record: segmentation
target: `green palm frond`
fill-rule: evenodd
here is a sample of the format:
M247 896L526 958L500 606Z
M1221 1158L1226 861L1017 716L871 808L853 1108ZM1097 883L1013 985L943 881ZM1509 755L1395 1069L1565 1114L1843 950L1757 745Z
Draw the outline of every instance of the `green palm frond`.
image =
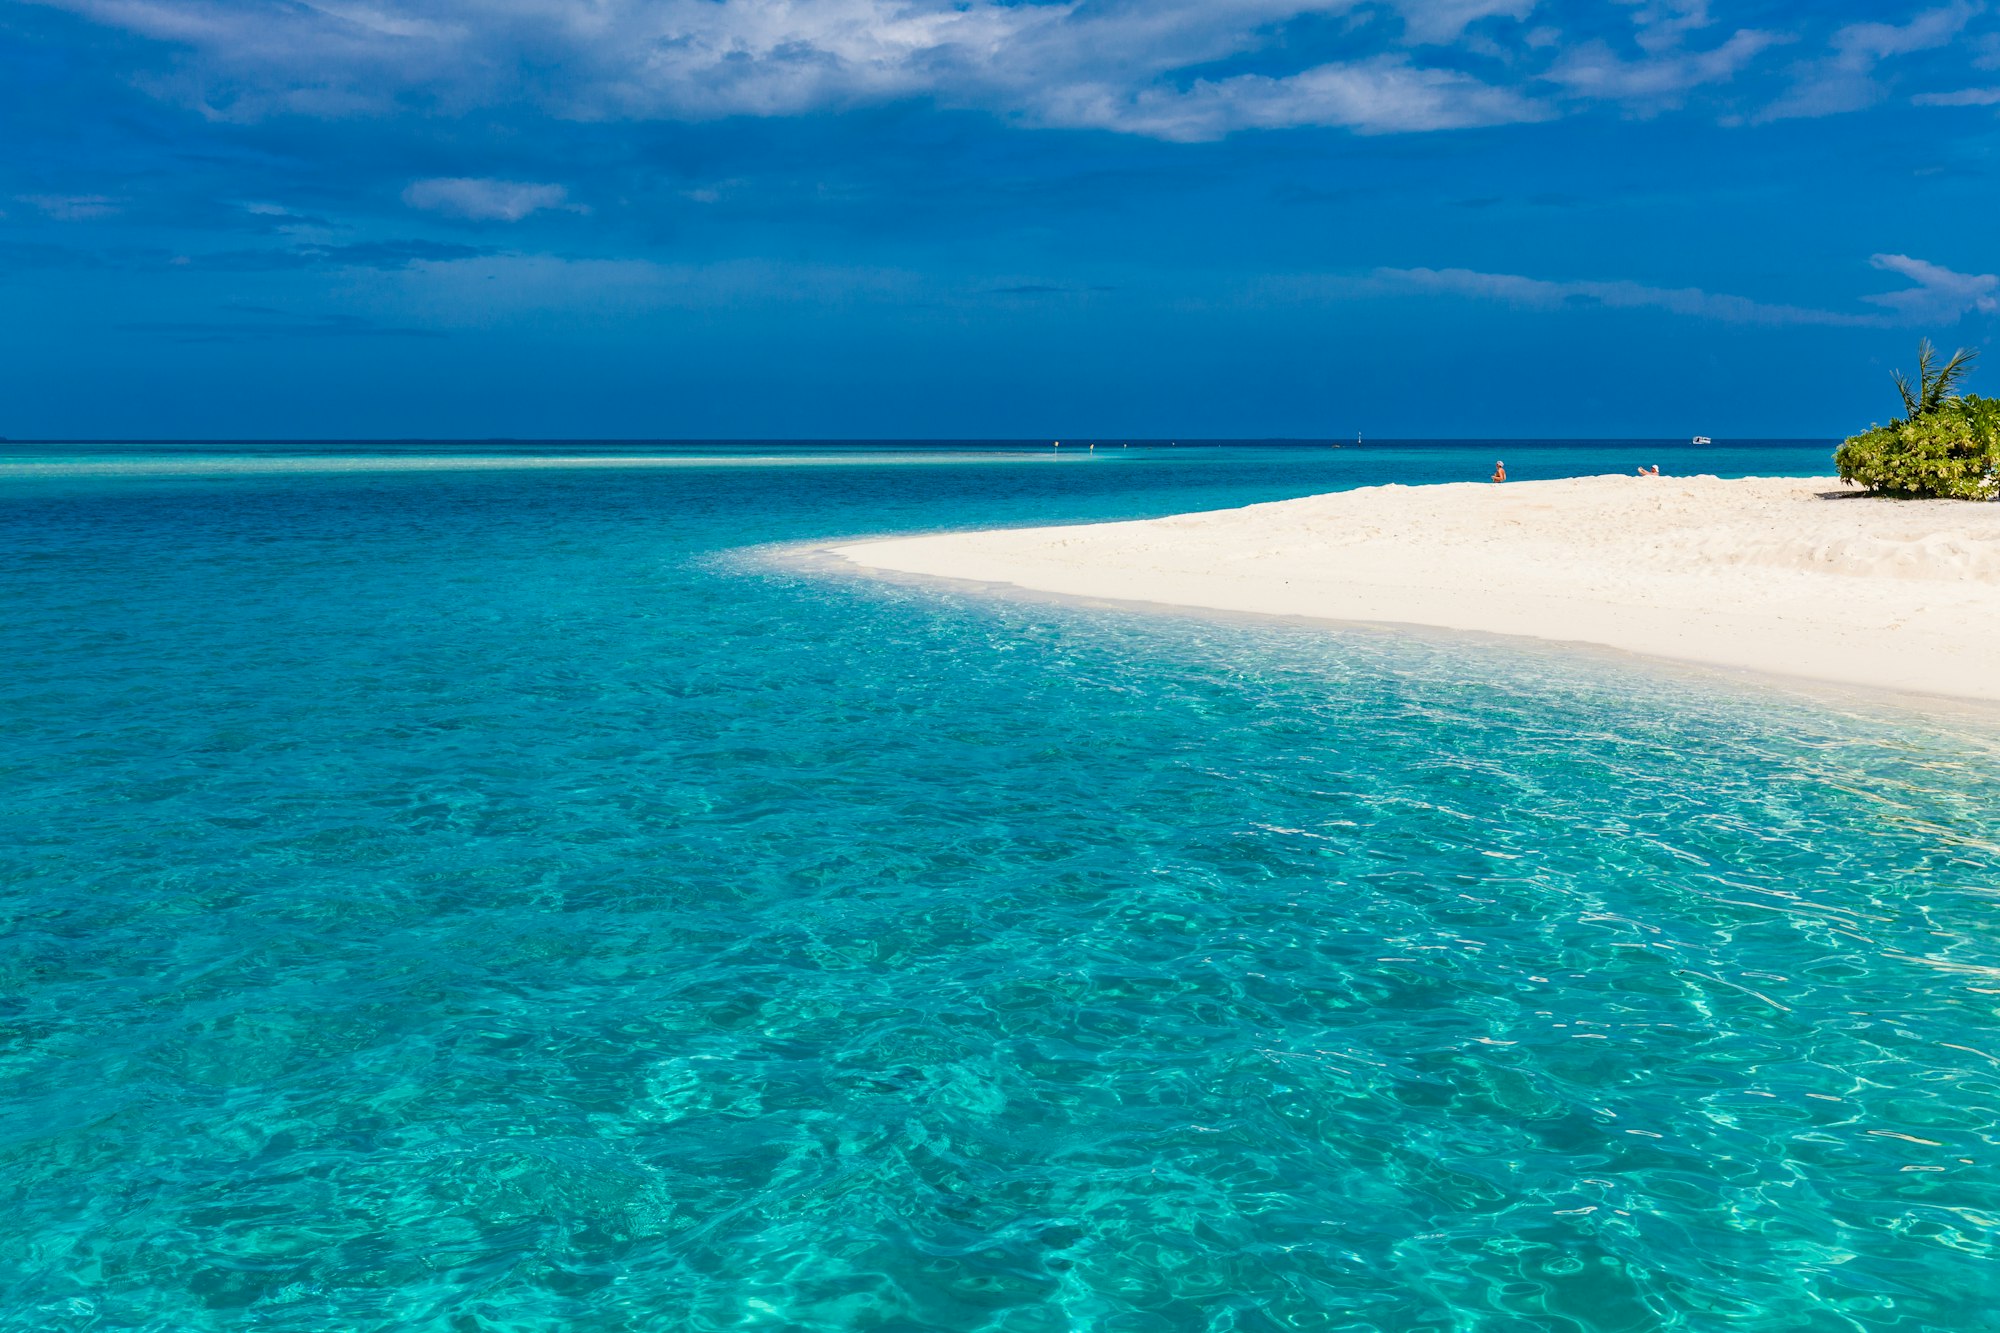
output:
M1919 415L1919 401L1908 380L1901 371L1892 372L1894 381L1903 401L1906 419L1913 418Z
M1958 397L1957 388L1979 353L1973 349L1960 348L1941 366L1937 365L1938 351L1926 337L1919 345L1917 382L1913 385L1900 370L1891 373L1905 408L1905 419L1911 420L1934 411Z
M1935 410L1951 399L1958 397L1956 387L1970 369L1971 362L1977 358L1977 351L1963 348L1957 350L1946 364L1934 372L1923 386L1921 409L1927 412Z

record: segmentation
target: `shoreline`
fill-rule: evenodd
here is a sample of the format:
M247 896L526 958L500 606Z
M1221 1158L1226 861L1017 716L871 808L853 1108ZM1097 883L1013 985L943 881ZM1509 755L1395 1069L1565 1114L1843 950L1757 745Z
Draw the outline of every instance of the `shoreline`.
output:
M1271 617L1454 630L1621 651L1657 659L1900 694L2000 702L2000 504L1890 500L1862 495L1831 479L1608 476L1551 481L1377 486L1232 509L1124 522L895 537L819 548L862 571L933 577L1099 600Z

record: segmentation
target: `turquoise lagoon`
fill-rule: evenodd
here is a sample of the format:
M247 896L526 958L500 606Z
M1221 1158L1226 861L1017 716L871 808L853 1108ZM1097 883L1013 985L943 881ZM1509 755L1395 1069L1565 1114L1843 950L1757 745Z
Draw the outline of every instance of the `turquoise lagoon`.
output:
M1708 449L1511 443L1350 448L893 448L472 446L436 465L436 446L12 447L0 469L0 893L0 1328L47 1330L995 1330L1967 1330L2000 1326L2000 723L1994 717L1503 641L1093 608L862 578L796 558L800 545L883 532L1165 514L1371 483L1609 471L1824 472L1825 443Z

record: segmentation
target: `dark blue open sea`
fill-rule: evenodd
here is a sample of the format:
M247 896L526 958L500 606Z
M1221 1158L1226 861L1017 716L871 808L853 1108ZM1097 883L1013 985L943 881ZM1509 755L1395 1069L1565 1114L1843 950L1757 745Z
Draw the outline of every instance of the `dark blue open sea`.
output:
M1157 515L1365 484L1605 471L1823 473L1824 442L1700 450L1631 444L1066 449L488 446L0 446L0 1327L11 1330L1142 1333L1308 1330L1987 1330L2000 1318L2000 722L1964 712L1500 640L1095 608L851 576L797 558L793 544L915 530Z

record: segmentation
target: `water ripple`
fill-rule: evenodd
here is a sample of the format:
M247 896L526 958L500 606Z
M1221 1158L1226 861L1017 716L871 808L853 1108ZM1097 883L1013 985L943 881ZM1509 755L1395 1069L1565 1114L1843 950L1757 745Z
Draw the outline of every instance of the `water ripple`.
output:
M1527 648L1079 610L824 577L721 550L866 526L1118 511L1112 491L1051 492L1038 470L474 474L22 492L5 500L0 989L0 1326L49 1329L1566 1330L1992 1328L2000 1221L2000 749L1988 724ZM1277 483L1194 472L1147 503L1190 507Z

